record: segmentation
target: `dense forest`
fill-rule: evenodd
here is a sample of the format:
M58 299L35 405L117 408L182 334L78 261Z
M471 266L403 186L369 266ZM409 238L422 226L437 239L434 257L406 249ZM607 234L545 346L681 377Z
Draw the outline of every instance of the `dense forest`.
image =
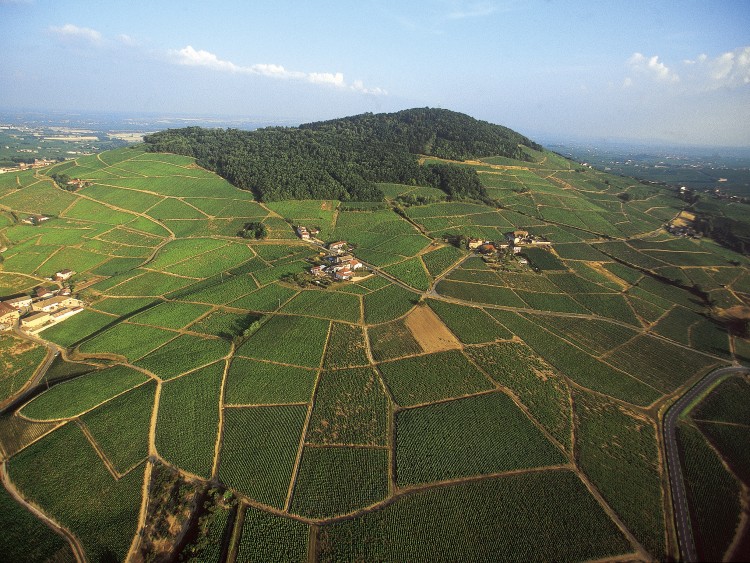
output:
M467 198L481 199L487 196L474 171L448 164L420 166L418 154L454 160L464 160L496 155L520 159L525 157L519 145L540 149L539 145L510 129L447 110L423 108L388 114L366 114L290 128L274 127L250 131L211 129L192 127L163 131L144 137L149 150L175 153L195 157L200 165L217 173L239 188L251 190L260 201L271 201L289 199L338 199L344 201L380 201L384 196L375 182L389 182L438 187L447 192L452 199Z

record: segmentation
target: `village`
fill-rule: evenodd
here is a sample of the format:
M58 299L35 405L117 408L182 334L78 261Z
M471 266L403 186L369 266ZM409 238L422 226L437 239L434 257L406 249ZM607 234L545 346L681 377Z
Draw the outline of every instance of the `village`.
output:
M353 247L346 241L337 241L326 244L315 237L320 233L320 229L299 225L295 227L295 231L301 240L315 243L326 250L321 252L308 271L312 276L316 285L325 285L322 280L331 281L349 281L359 279L371 274L368 269L366 275L356 275L365 273L364 264L351 253Z
M297 225L294 230L301 240L311 242L326 249L308 270L318 285L327 285L332 281L347 281L356 280L371 274L369 270L363 269L364 264L352 254L352 246L346 241L337 241L326 244L315 237L320 233L320 229ZM487 263L507 262L514 258L519 265L528 265L528 259L520 255L526 248L552 249L552 243L544 237L533 235L525 230L516 230L504 233L502 242L462 236L448 238L462 246L481 255ZM367 274L358 276L359 272Z
M514 255L520 254L525 247L532 247L548 249L552 247L552 243L545 238L531 235L525 230L515 230L504 234L504 242L497 242L473 238L468 238L466 242L467 249L476 251L483 255L489 255L510 252Z
M41 286L36 289L32 295L24 294L0 298L0 330L11 330L18 326L22 330L30 334L36 334L83 311L83 303L72 296L70 287L63 285L62 287L53 289ZM60 283L68 281L75 272L69 269L65 269L56 273L55 280Z

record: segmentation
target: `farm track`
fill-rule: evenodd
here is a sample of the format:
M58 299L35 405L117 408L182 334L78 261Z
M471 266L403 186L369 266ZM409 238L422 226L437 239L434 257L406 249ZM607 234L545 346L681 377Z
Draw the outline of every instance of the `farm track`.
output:
M32 391L42 379L53 362L62 351L57 345L21 331L18 327L14 327L13 331L14 335L18 337L46 347L47 349L47 354L43 363L38 366L32 376L20 389L0 403L0 414L4 414L6 409L22 401L24 396L30 391Z
M47 515L38 507L25 499L12 483L7 472L6 462L3 462L0 466L0 480L7 491L15 500L55 532L67 540L78 563L85 563L87 560L83 547L78 538L71 532Z

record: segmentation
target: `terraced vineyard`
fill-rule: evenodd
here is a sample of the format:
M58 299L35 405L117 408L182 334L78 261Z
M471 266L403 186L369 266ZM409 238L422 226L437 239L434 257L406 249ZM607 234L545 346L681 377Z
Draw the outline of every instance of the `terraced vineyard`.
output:
M0 178L1 241L7 248L0 270L2 295L29 291L60 269L74 269L72 284L86 310L38 335L87 368L70 372L0 418L0 448L8 487L64 528L90 560L125 558L135 550L144 521L140 515L152 463L164 464L200 483L220 483L241 501L227 553L238 561L488 559L540 560L659 559L678 556L663 457L657 431L661 409L716 366L748 361L749 340L726 330L724 319L750 298L750 261L706 240L675 239L661 227L684 207L669 191L591 170L581 171L559 155L525 149L530 161L488 158L471 164L496 206L448 199L437 189L385 184L386 203L371 205L324 200L262 203L186 158L133 147ZM750 436L745 408L726 397L749 397L747 379L737 379L701 404L679 438L692 449L685 462L702 555L719 559L742 538L736 525L750 474L746 452L730 446ZM324 288L297 282L322 249L295 236L294 224L316 225L325 241L346 240L374 275ZM0 341L1 400L15 395L45 358L44 347L8 335ZM503 242L505 232L518 229L549 240L552 249L526 249L527 261L489 261L444 241L459 236ZM37 532L18 518L13 542L23 541L22 525L42 541L27 552L44 557L66 551L65 544ZM49 177L60 170L91 185L75 192L61 191ZM264 222L267 239L247 241L237 235L246 222ZM396 197L424 195L431 203L394 208ZM44 213L52 219L34 227L10 219ZM15 558L19 546L0 542L0 559ZM229 526L224 512L216 525Z

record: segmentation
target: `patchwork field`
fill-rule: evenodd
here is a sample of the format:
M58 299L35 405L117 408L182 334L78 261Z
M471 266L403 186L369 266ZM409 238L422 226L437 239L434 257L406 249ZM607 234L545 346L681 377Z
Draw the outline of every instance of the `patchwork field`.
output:
M658 426L661 409L715 367L750 358L750 341L726 325L750 298L749 259L708 241L672 237L660 227L683 209L683 202L665 190L577 166L555 154L524 149L530 161L490 158L460 165L475 169L490 198L483 202L451 200L438 189L384 183L385 203L320 200L262 203L182 156L146 153L138 146L71 161L0 184L1 296L67 285L87 304L84 311L38 334L78 364L57 360L35 394L0 417L0 448L11 485L77 538L90 560L124 559L138 530L145 476L157 463L198 483L225 488L238 506L227 553L237 561L304 560L658 560L676 557ZM705 559L720 559L734 540L750 465L744 444L750 436L747 379L727 379L699 404L679 429L699 552ZM373 275L358 281L317 285L305 271L323 259L321 247L296 238L294 224L319 228L321 241L346 240ZM46 347L10 333L0 337L0 401L15 396L46 357ZM17 560L19 551L41 559L67 552L65 545L37 530L28 515L14 519L0 543L0 559ZM551 243L551 249L524 247L520 257L485 258L465 248L469 236L504 243L506 232L520 229ZM57 170L91 183L78 191L61 191L50 177ZM264 222L269 234L263 241L238 236L248 222ZM48 214L49 220L34 226L16 220L32 214ZM65 268L75 272L66 284L45 279ZM19 549L25 527L38 543ZM14 515L20 506L0 494ZM205 536L222 542L217 527Z

